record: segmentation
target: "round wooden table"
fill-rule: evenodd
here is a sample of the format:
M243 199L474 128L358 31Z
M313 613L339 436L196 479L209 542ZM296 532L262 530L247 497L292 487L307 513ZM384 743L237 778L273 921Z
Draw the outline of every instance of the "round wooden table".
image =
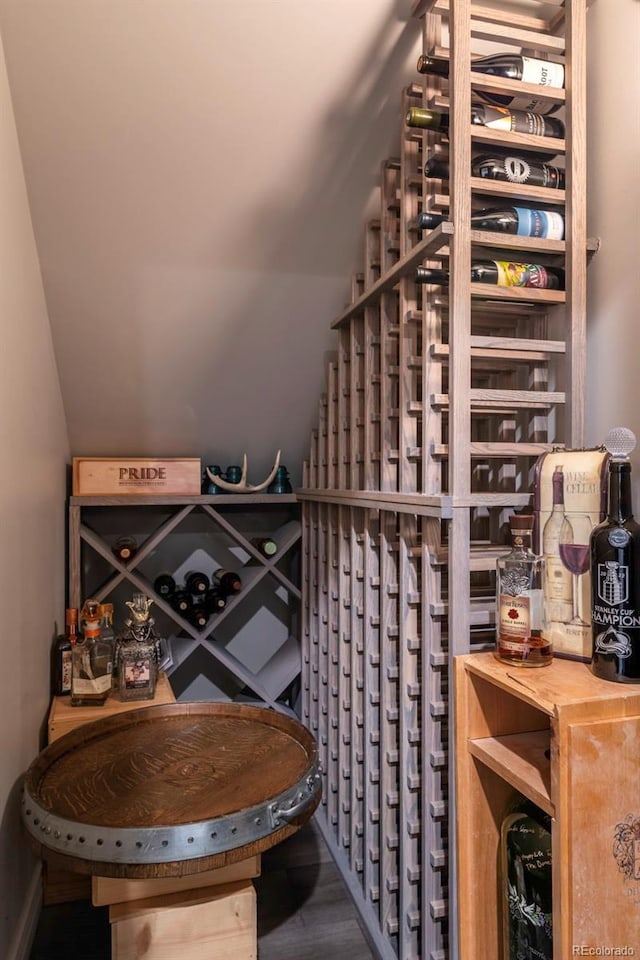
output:
M310 818L321 797L321 782L316 743L307 729L299 721L270 709L230 703L175 703L139 709L91 722L68 733L43 750L26 773L22 803L23 824L41 856L50 865L102 877L136 879L183 878L187 878L254 857L294 833ZM172 944L183 960L202 954L188 952L195 924L192 916L185 928L190 930L188 943ZM116 951L114 940L114 958L127 960L127 950ZM235 946L233 956L252 956ZM154 901L156 912L162 911L162 897ZM149 946L144 960L157 956ZM231 892L237 907L238 889Z

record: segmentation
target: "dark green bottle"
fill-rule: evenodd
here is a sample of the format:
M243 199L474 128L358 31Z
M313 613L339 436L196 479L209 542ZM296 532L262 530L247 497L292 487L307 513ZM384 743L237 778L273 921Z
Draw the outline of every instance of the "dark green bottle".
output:
M501 826L500 857L500 873L502 908L503 960L553 960L552 919L552 862L550 817L528 800L522 797L508 809Z

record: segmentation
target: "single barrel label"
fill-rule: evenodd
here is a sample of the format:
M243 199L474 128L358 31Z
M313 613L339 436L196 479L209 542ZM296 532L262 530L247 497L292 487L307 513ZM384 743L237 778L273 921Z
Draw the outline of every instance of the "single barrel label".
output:
M510 638L527 639L530 635L530 602L528 597L518 596L513 596L503 593L500 597L499 612L499 622L501 638Z

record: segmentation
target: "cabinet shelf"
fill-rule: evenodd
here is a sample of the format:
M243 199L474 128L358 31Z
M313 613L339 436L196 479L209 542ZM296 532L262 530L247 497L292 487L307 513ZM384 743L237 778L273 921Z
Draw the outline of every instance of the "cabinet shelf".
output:
M290 633L301 597L298 575L297 549L301 534L295 495L220 495L204 496L71 497L69 510L70 550L69 605L79 607L84 596L90 594L100 601L117 599L128 586L153 598L160 632L167 637L170 628L181 633L170 638L175 665L168 671L185 670L186 661L201 647L242 686L246 686L271 707L281 707L277 700L297 677L301 666L297 640ZM242 579L242 590L228 597L225 608L211 616L200 630L153 589L156 575L169 569L177 574L193 556L191 570L206 561L211 572L220 566L238 571ZM277 615L268 614L274 625L270 636L256 641L274 645L269 657L273 662L269 670L253 672L227 649L232 621L237 631L246 629L241 620L250 602L257 623L265 602L277 607ZM141 546L125 564L112 552L113 541L122 533L131 534L135 530ZM252 542L253 536L269 536L279 546L273 557L265 557ZM276 636L275 624L280 622L289 635L284 642ZM226 645L216 641L221 629L227 637ZM287 599L270 601L280 593ZM203 542L212 552L201 551ZM224 563L218 559L224 553Z
M550 748L550 732L548 728L543 730L505 736L469 740L468 747L470 754L479 760L517 790L550 815L554 816L554 806L551 799L550 764L547 754Z

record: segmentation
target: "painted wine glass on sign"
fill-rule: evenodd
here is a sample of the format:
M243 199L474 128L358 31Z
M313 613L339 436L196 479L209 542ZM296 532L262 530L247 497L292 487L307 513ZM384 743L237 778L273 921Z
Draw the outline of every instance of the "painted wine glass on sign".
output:
M560 531L559 540L559 554L563 565L573 576L573 612L570 624L588 625L589 621L582 617L580 578L588 572L590 563L589 540L593 524L591 517L585 513L577 513L569 515L565 514Z

